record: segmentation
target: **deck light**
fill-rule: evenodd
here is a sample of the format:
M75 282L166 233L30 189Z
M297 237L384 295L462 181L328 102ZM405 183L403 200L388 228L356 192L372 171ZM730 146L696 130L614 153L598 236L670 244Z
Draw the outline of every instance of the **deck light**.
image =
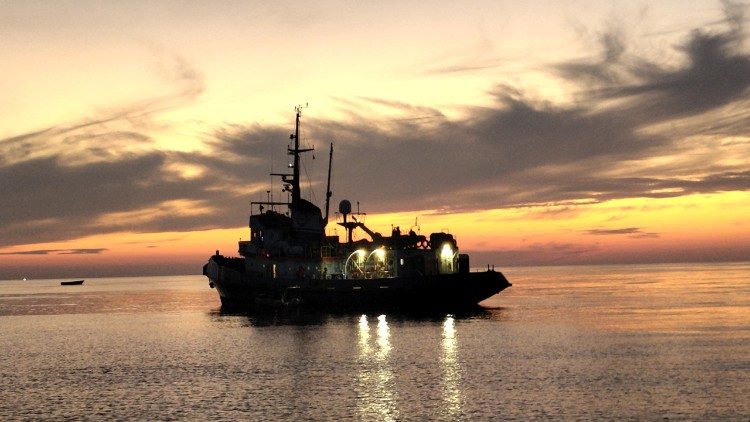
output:
M361 265L367 252L366 250L362 249L358 249L351 253L347 258L345 262L344 269L344 278L347 278L348 276L347 270L349 261L354 255L357 255L357 259L356 262Z
M440 254L442 259L448 260L453 258L454 253L449 243L445 243L442 247Z

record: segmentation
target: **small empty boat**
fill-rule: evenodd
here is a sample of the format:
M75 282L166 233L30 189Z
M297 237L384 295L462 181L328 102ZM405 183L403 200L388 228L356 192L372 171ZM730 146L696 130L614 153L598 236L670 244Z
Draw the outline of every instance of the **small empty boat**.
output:
M74 280L72 281L63 281L59 284L64 285L82 285L84 281L85 280Z

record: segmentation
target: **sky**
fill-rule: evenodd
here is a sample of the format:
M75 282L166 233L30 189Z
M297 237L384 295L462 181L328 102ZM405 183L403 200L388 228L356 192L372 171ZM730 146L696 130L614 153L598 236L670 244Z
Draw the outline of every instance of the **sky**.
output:
M267 175L289 164L285 150L294 127L294 107L302 104L302 143L316 150L303 164L303 195L323 205L329 143L334 142L332 210L343 198L359 204L369 227L387 234L393 225L427 234L448 229L477 266L750 261L750 47L748 39L749 5L731 1L550 1L378 2L128 1L0 1L0 278L168 274L197 274L213 251L236 255L237 241L248 238L249 201L266 199L268 189L282 201L281 184ZM344 235L331 224L328 233Z

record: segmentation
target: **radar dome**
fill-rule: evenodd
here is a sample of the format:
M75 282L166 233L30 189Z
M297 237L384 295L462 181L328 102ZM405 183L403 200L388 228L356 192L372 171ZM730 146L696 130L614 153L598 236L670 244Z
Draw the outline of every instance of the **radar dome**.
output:
M347 200L342 200L339 205L339 212L342 214L351 214L351 202Z

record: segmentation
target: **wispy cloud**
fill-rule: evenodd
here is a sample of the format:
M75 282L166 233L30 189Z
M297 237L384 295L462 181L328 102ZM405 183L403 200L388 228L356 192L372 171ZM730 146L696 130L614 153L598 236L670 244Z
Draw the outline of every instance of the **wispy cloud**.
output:
M75 249L41 249L11 252L0 253L0 255L79 255L100 254L110 249L104 248L77 248Z
M544 262L548 265L563 264L574 262L581 257L599 251L599 245L582 245L569 243L551 242L544 242L542 243L534 243L527 246L511 249L506 249L486 251L472 251L471 254L473 266L492 264L499 264L528 265L540 262Z
M498 58L486 58L488 59L474 60L470 60L460 63L455 63L427 69L424 73L428 75L441 74L448 74L461 73L474 72L491 69L494 69L508 63L508 59Z
M659 237L659 234L654 232L645 232L641 229L636 227L627 227L629 228L611 229L593 229L585 230L584 233L601 236L602 235L626 235L631 238L654 238Z
M61 251L60 250L59 254L64 255L78 255L99 254L109 250L110 249L104 248L88 248L86 249L72 249Z
M631 227L630 228L614 229L592 229L584 231L589 234L596 235L612 235L629 234L640 233L641 231L639 228Z
M0 139L0 164L8 165L39 158L59 157L67 163L80 164L95 161L115 161L123 155L153 148L151 138L147 133L150 128L150 121L153 115L182 106L196 99L206 89L202 74L191 66L184 58L161 51L156 51L160 62L159 66L167 91L163 94L130 103L113 106L98 112L93 116L73 122L66 122L39 130Z

